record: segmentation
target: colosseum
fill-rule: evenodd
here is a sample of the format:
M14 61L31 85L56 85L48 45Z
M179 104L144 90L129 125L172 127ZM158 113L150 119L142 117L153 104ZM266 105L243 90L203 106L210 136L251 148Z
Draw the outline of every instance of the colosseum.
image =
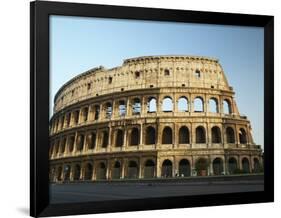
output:
M222 68L218 60L213 58L193 56L149 56L126 59L121 66L110 69L102 67L94 68L73 78L62 86L56 94L54 100L53 116L50 121L50 182L82 181L158 178L199 176L210 176L261 172L263 167L261 146L254 143L251 131L251 125L246 116L240 114L235 101L233 88L229 84Z

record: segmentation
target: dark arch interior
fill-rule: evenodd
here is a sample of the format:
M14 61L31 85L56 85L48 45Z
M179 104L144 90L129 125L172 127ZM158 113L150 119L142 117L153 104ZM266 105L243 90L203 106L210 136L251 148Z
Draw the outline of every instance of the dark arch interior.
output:
M138 145L139 143L139 132L138 128L133 128L131 132L130 141L130 145Z
M187 127L184 126L180 128L179 133L179 144L188 144L189 142L189 131Z
M115 143L116 147L121 147L123 144L123 139L124 141L123 136L123 131L120 129L118 129L116 135L116 145Z
M197 127L196 130L196 143L206 143L205 129L201 126L199 127Z
M169 127L165 127L162 134L162 144L172 144L172 129Z
M219 128L220 127L214 127L211 129L212 133L212 143L221 143L221 132Z
M147 127L146 132L146 143L147 145L151 144L155 144L155 141L156 133L154 128L150 126L151 127Z
M136 162L134 161L130 161L128 165L128 172L127 177L131 179L139 178L138 177L138 166Z
M172 175L172 162L169 160L165 160L162 164L162 170L161 174L162 172L162 177L172 177L173 173Z
M189 161L186 159L182 159L179 163L179 176L181 177L185 177L190 176L191 172L191 169Z
M214 175L222 175L224 170L223 167L223 160L221 158L217 158L213 160L213 171Z

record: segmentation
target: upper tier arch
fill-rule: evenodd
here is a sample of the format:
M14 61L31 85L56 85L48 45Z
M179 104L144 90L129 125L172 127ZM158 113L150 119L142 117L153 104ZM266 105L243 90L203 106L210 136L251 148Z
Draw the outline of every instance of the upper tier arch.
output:
M139 89L143 89L171 87L182 87L215 89L219 90L232 91L232 87L230 87L218 59L199 56L170 55L166 56L147 56L125 59L122 65L111 69L107 69L101 66L90 70L78 75L63 85L56 94L54 100L54 113L62 109L67 106L86 99L106 94Z

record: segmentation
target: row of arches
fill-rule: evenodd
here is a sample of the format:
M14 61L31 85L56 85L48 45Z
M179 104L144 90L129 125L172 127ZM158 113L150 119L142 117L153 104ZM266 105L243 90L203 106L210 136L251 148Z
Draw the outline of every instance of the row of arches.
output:
M105 148L110 145L114 147L121 147L125 145L132 146L137 146L141 144L150 145L157 144L158 137L156 128L153 126L147 126L144 131L144 133L141 132L140 126L125 130L120 128L113 131L111 135L109 133L109 129L105 129L98 132L94 131L87 134L79 133L76 138L72 135L64 138L60 140L56 140L50 147L50 155L57 156L55 155L73 152L75 146L75 151L83 151L85 147L90 150L94 149L98 146L100 148ZM196 127L195 132L195 139L193 139L189 129L187 126L181 126L178 130L177 135L177 144L189 144L192 142L199 144L211 143L215 144L219 144L223 143L223 139L221 129L217 126L213 126L210 133L211 141L208 141L206 135L206 129L202 126ZM238 143L243 144L248 144L248 136L246 131L243 127L239 129L239 137L236 141L235 130L231 127L226 127L224 135L225 141L227 143L234 143L238 140ZM175 144L174 137L174 131L169 125L163 128L161 135L161 144ZM141 141L141 134L143 134L144 140ZM67 146L68 150L65 150Z
M81 109L77 109L73 111L64 114L58 117L53 119L51 126L51 132L54 133L68 127L77 125L80 123L84 123L90 120L96 121L102 119L111 119L113 116L121 118L127 115L139 115L144 112L153 113L159 111L167 112L171 112L175 110L178 112L186 112L190 111L195 112L205 112L206 109L207 112L216 113L231 114L233 113L233 109L231 101L227 98L222 100L222 106L220 106L219 100L215 97L209 98L208 103L204 103L204 98L200 96L195 97L192 102L193 103L189 102L187 97L182 96L174 103L172 97L168 96L164 97L161 102L161 107L157 103L157 98L153 96L147 98L147 102L142 106L142 99L138 97L133 98L129 100L127 99L114 101L114 103L110 101L102 104L97 104L90 106L86 106ZM147 109L144 111L142 107L146 105ZM174 108L174 104L177 104L177 108Z
M134 160L129 160L125 167L122 161L117 160L109 166L107 166L106 162L99 162L94 166L93 162L82 165L78 163L73 165L67 164L52 169L50 173L50 179L53 181L62 181L95 180L118 179L124 178L128 179L149 178L153 178L157 177L157 165L155 159L148 159L140 166L139 162ZM168 159L163 160L160 167L160 177L164 178L175 177L203 176L210 175L220 175L240 173L251 173L260 172L261 164L258 158L254 158L252 168L248 158L244 157L241 161L241 169L236 158L230 157L227 162L227 170L223 159L219 157L213 159L213 160L210 164L207 159L202 157L197 159L194 167L189 160L184 158L178 161L176 169L172 160Z

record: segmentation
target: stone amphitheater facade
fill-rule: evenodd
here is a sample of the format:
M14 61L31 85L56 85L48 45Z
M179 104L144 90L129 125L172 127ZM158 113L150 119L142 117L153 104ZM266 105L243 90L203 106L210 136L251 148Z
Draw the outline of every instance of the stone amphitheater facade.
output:
M218 59L194 56L146 56L123 60L123 65L110 69L100 67L92 69L75 77L62 86L55 96L54 103L53 115L50 121L50 181L55 182L126 179L158 178L232 174L241 171L245 173L259 172L262 167L262 151L260 146L255 144L252 137L250 121L244 116L240 115L235 101L233 88L229 85Z

